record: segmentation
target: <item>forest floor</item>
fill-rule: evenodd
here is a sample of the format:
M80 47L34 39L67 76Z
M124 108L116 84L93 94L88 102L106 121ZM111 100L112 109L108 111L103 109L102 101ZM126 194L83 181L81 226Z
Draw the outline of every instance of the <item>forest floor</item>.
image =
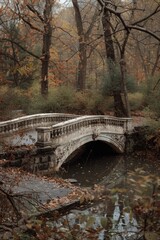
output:
M86 200L91 198L91 195L89 194L87 189L76 186L69 181L71 180L65 180L60 178L52 177L40 176L23 171L17 168L5 168L1 167L0 170L0 182L1 186L0 187L13 197L19 197L19 201L24 200L29 203L32 198L32 203L34 206L34 213L36 214L52 210L61 207L66 204L70 204L76 201L83 202L86 198Z

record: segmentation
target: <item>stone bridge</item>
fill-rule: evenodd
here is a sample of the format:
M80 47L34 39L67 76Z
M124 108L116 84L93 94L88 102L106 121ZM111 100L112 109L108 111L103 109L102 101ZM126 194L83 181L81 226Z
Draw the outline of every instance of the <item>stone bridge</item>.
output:
M59 113L43 113L41 114L37 114L24 116L6 121L0 122L0 142L1 148L4 144L5 145L17 146L34 144L37 140L37 134L35 130L37 126L50 126L54 124L78 117L76 116L78 115Z
M28 165L30 165L32 171L47 169L51 169L58 170L64 162L66 162L72 154L82 146L87 143L93 141L102 141L111 146L115 151L119 153L123 153L125 149L126 135L132 131L132 118L118 118L109 116L101 115L81 116L70 114L51 113L43 114L38 114L26 116L2 122L0 122L0 132L1 142L5 139L8 145L13 145L13 139L20 138L24 138L24 134L25 135L35 132L36 134L35 140L31 142L32 144L36 142L37 154L27 160ZM26 159L22 160L22 164L25 163L26 165ZM19 145L24 144L22 140Z
M41 155L40 159L35 158L35 162L40 163L48 163L47 168L58 170L65 161L67 161L68 157L72 154L78 149L85 144L92 141L102 141L109 145L118 153L124 153L125 149L126 134L129 134L132 130L132 118L118 118L109 116L101 115L81 116L47 127L37 127L37 140L36 144L38 151ZM52 154L44 154L48 152L52 152Z

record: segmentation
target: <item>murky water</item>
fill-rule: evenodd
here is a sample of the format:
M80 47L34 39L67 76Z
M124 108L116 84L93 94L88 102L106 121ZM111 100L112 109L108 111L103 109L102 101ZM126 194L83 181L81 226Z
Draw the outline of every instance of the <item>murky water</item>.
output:
M64 178L69 178L77 180L77 184L83 187L91 187L95 189L95 202L92 207L84 211L76 213L73 210L68 217L72 223L78 222L79 225L84 229L88 225L94 229L101 229L101 230L95 239L106 239L106 231L111 240L128 239L144 239L139 237L144 235L147 240L153 239L157 240L160 239L160 213L156 204L160 202L160 160L150 157L146 157L144 153L143 154L135 153L134 155L130 156L115 155L105 144L99 143L94 143L86 145L86 150L76 161L65 164L61 176ZM109 234L103 225L107 224L109 218L111 220L110 231ZM86 221L81 221L82 217ZM103 222L105 217L105 224ZM147 229L144 231L144 227Z
M87 187L92 186L100 182L111 172L121 159L121 155L116 155L112 150L112 149L105 144L101 142L92 142L94 143L87 144L79 156L77 156L73 159L65 164L63 164L62 169L60 173L60 176L64 178L69 178L77 180L77 183L82 186Z
M151 175L159 176L160 172L160 160L146 157L144 153L143 154L137 153L130 155L126 156L114 153L111 148L104 143L100 142L96 142L86 145L85 151L78 157L76 155L76 160L70 162L63 165L60 174L63 178L71 178L76 179L79 185L84 186L91 186L91 187L95 184L102 182L108 184L109 179L115 178L114 181L115 184L121 181L122 183L122 178L126 179L128 172L132 171L136 173L137 178L143 175Z

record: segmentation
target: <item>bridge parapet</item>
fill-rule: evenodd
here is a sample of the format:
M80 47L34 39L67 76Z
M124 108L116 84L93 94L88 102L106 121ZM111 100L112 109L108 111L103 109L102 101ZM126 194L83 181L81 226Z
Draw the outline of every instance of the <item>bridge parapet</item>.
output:
M14 119L13 119L6 121L0 122L0 134L4 135L12 133L17 131L31 128L35 128L39 126L43 126L52 125L56 123L62 122L77 117L77 115L60 113L43 113L41 114L37 114L25 116Z
M92 115L90 116L82 116L56 124L50 127L39 127L36 129L38 134L38 138L36 145L41 148L50 147L54 148L69 141L69 139L72 139L77 138L77 135L83 136L84 135L91 134L92 132L93 141L97 134L98 136L98 132L102 132L104 131L108 133L115 134L119 134L123 135L128 132L132 131L132 119L130 118L120 118L102 115Z

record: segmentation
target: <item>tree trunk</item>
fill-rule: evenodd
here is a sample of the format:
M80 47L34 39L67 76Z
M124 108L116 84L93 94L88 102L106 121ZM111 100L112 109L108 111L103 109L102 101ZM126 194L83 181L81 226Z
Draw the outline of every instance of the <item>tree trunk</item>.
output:
M114 71L114 67L116 63L116 60L114 48L112 37L112 33L110 25L110 18L108 10L105 7L104 9L102 19L102 23L104 32L104 36L106 52L107 61L109 68L110 76L113 76L111 75L112 71ZM121 94L121 90L114 90L113 88L114 105L115 111L115 115L119 117L123 117L127 115L126 111L122 98ZM115 80L111 77L112 78L111 81L113 81ZM120 86L117 87L120 89Z
M126 109L126 115L127 117L131 117L130 105L129 103L127 91L126 84L126 63L124 58L125 57L121 58L120 64L121 72L121 82L123 90L124 96L125 105Z
M14 83L17 88L19 85L18 72L16 68L18 67L16 67L17 65L17 61L18 63L17 59L16 52L13 42L11 42L12 49L13 59L14 69L13 73Z
M87 60L86 51L86 44L80 41L79 42L79 60L78 69L77 84L77 90L83 90L85 89L86 77Z
M78 66L77 83L77 89L80 90L84 90L85 88L86 77L87 59L87 53L86 48L87 48L86 44L86 40L84 31L83 26L82 19L79 7L77 0L72 0L73 5L75 13L75 18L77 29L79 40L79 62Z
M41 71L41 94L43 95L47 95L48 93L48 73L49 67L50 51L52 32L51 20L52 18L52 0L46 0L45 4L44 13L43 11L44 21L44 27L43 40L42 55L41 60L42 64Z

